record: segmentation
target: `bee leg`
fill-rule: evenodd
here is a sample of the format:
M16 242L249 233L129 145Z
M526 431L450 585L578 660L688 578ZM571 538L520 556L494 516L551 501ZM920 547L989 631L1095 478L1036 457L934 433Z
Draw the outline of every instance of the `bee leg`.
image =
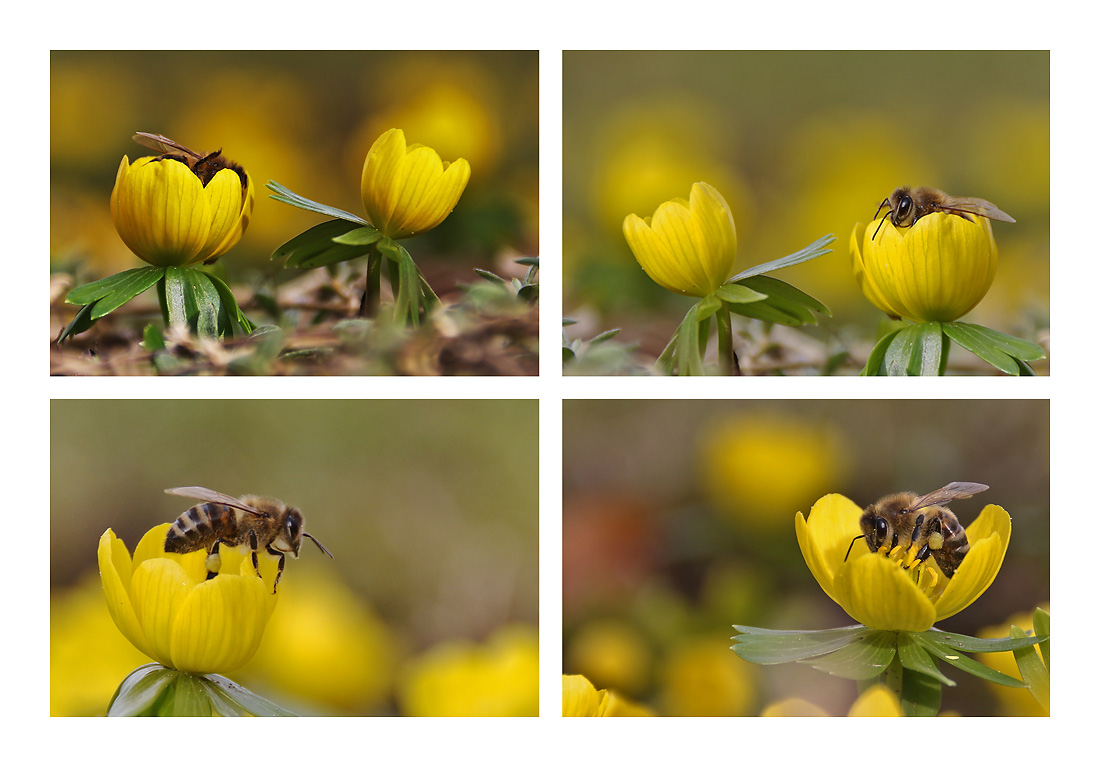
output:
M278 568L273 590L273 594L277 592L277 587L285 565L285 554L275 549L274 550L270 544L266 547L267 552L278 557Z
M251 558L254 570L259 577L260 575L257 552L258 542L255 531L250 531L249 536L249 541L251 552Z
M220 545L224 539L218 538L214 543L208 553L206 560L207 575L206 580L212 579L219 573L221 564L220 551Z

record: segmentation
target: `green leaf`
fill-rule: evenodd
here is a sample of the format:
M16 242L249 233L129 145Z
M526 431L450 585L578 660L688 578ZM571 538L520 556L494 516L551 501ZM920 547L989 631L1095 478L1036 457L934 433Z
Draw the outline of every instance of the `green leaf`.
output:
M901 331L900 329L888 333L881 338L875 345L863 369L860 374L862 376L878 376L887 375L885 364L886 355L895 338Z
M403 257L407 257L408 253L399 243L391 238L385 237L379 241L378 246L379 251L391 261L396 263L401 261Z
M1032 361L1046 358L1042 346L975 324L956 322L944 323L944 331L953 341L1003 372L1012 375L1020 375L1022 361Z
M811 631L781 631L736 625L732 627L741 633L732 639L737 643L732 648L737 655L751 662L766 665L796 661L828 654L873 634L877 631L860 625L841 628Z
M621 328L617 328L605 331L604 331L593 337L589 342L590 345L594 345L599 344L612 338L620 332Z
M239 716L243 715L292 717L297 715L255 694L238 684L220 675L210 674L203 677L203 682L208 691L212 702L218 713L224 716Z
M350 222L336 219L324 222L309 229L277 248L272 255L272 259L288 256L285 266L306 269L329 265L357 258L369 252L371 245L351 245L334 242L336 238L361 228Z
M799 661L819 670L843 678L855 680L865 680L878 677L884 672L896 655L896 632L877 631L866 635L829 654Z
M210 338L219 337L219 318L222 314L221 296L214 284L210 275L193 268L181 268L188 321L197 335Z
M379 240L383 237L382 232L370 226L363 226L352 230L344 234L334 237L333 241L343 245L360 246L370 245Z
M678 375L683 376L694 376L703 375L704 371L700 345L700 324L697 316L698 310L698 303L689 309L679 327L676 337L675 357Z
M1029 688L1030 692L1043 709L1049 714L1050 683L1049 671L1040 658L1039 653L1029 647L1016 649L1013 653L1022 678ZM1025 631L1014 625L1009 628L1010 637L1015 638L1026 637Z
M923 674L949 686L956 686L955 682L944 675L939 669L937 665L927 652L908 632L898 632L898 656L901 664L905 669Z
M828 315L832 314L826 306L807 294L782 281L767 276L759 275L734 283L766 295L765 299L749 303L730 304L730 311L746 317L792 326L818 323L812 312Z
M107 716L133 716L150 715L159 698L164 694L168 686L179 672L164 667L158 664L153 663L141 666L129 674L119 686L108 705Z
M714 293L701 298L697 303L696 308L696 316L698 321L702 321L708 319L718 311L722 303Z
M131 297L136 296L156 283L163 274L164 269L160 267L146 266L125 271L73 289L66 296L66 303L78 305L86 305L117 293L129 293ZM145 286L139 289L140 284Z
M834 234L829 234L793 254L751 268L734 277L730 282L738 282L744 279L798 264L817 258L833 251L825 247L837 239Z
M894 338L886 350L884 363L888 376L931 376L940 375L942 371L943 351L943 335L942 326L937 321L904 327Z
M502 286L508 285L507 284L506 280L491 272L483 269L474 268L475 273L476 273L484 279L492 283Z
M931 632L925 632L918 634L913 634L914 639L935 656L967 673L985 680L1010 687L1026 687L1025 683L981 664L965 655L961 655L949 648L943 646L932 638Z
M276 200L299 208L362 225L370 226L369 222L360 217L340 209L312 201L297 194L286 187L270 179L265 186L274 192L270 197Z
M926 674L903 668L901 691L901 702L903 711L907 717L924 716L934 716L938 714L941 706L942 696L942 687L939 681Z
M82 307L77 313L72 320L62 331L57 340L58 344L74 336L87 330L94 325L96 321L90 318L95 306L95 302Z
M1041 640L1038 645L1043 657L1044 663L1049 670L1050 666L1050 614L1038 607L1034 613L1033 620L1034 634Z
M713 294L726 303L749 303L759 301L767 298L767 294L758 292L744 285L732 282L728 282L724 284Z
M224 320L221 328L222 332L227 332L231 335L237 335L233 322L246 335L252 333L256 327L254 323L250 321L241 309L229 286L217 276L207 273L206 275L217 291L220 297L222 311L231 322L229 327L224 327Z
M1007 638L999 638L985 639L932 629L923 634L928 640L942 646L947 649L956 649L968 652L1003 652L1034 645L1040 641L1041 637L1028 637L1021 639Z

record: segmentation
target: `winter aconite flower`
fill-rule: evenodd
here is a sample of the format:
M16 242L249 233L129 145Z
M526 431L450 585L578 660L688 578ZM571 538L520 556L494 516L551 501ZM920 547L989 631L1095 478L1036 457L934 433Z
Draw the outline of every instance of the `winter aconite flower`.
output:
M936 622L959 612L971 604L989 587L1001 567L1011 532L1011 520L1002 507L988 504L973 523L965 528L971 548L950 580L937 571L933 558L906 570L899 560L871 552L862 540L853 540L860 532L861 509L843 495L831 494L817 500L807 519L800 511L795 518L796 535L806 563L824 591L851 616L865 626L881 630L920 632L927 631Z
M652 217L641 218L634 214L628 215L623 224L623 232L629 246L646 274L662 287L681 294L700 297L713 293L732 276L734 261L737 254L737 236L733 218L725 199L709 184L699 182L692 185L689 200L677 198L660 205Z
M221 673L241 666L255 654L277 598L274 594L275 559L261 555L260 568L264 578L257 577L250 558L223 546L221 573L207 581L206 552L202 550L184 555L164 553L164 543L169 523L152 528L137 545L132 556L110 528L99 538L98 557L101 580L110 613L120 631L135 647L164 666L196 674Z
M855 225L850 242L856 281L870 302L889 315L909 319L915 322L950 322L968 313L980 302L990 287L997 269L998 253L989 220L978 216L969 221L957 215L936 212L920 217L911 227L897 228L887 220L875 235L875 226Z
M253 186L245 173L229 168L220 169L206 184L184 163L170 158L142 157L131 164L125 155L119 167L111 199L111 210L116 229L127 246L143 260L155 266L187 266L215 259L233 247L240 239L250 220L254 203Z
M465 188L470 176L470 164L463 158L451 162L443 161L434 149L417 144L408 147L402 129L390 129L376 140L367 155L362 172L361 187L362 200L370 223L388 237L396 239L405 238L428 231L442 222L455 207Z

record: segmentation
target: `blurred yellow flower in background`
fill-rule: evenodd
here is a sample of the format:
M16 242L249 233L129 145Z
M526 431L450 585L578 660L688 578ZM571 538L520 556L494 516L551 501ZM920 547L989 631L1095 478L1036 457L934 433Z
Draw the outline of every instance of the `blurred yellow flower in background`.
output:
M166 523L149 530L134 550L133 558L110 528L101 536L98 549L100 575L110 614L121 633L141 652L166 667L197 674L231 672L248 661L257 650L278 597L273 593L276 566L274 558L262 552L259 558L262 578L256 576L250 556L243 556L238 550L222 547L220 575L207 581L206 550L182 554L165 553L164 544L170 524Z
M713 423L701 433L699 449L700 479L707 497L713 508L736 523L760 531L789 531L789 510L807 507L823 488L843 483L848 473L848 447L841 432L824 424L799 420L778 412L758 412L739 416L727 416Z
M743 660L730 651L728 637L706 637L683 638L669 649L661 670L662 685L661 696L662 702L661 711L668 716L742 716L751 713L756 697L756 671L752 664Z
M398 694L403 714L411 716L537 716L539 712L538 631L531 626L515 625L498 629L484 645L462 640L443 642L410 661L398 684Z
M732 276L737 249L737 235L732 214L723 197L709 184L698 182L691 187L689 200L677 198L661 204L653 215L644 219L631 212L623 221L623 233L631 250L647 275L662 287L680 294L701 297L714 292Z
M971 548L951 579L939 572L932 557L923 565L904 570L899 561L872 553L858 536L862 510L847 498L838 494L831 494L818 499L807 518L799 511L795 518L796 536L807 565L823 590L853 618L868 627L886 630L920 632L930 629L935 622L951 616L966 608L986 590L999 572L1011 534L1011 520L1003 508L991 504L986 506L975 521L965 530Z
M417 144L407 146L404 131L394 128L383 133L370 149L364 163L361 181L362 200L370 223L386 236L399 239L426 232L441 223L455 207L470 178L470 164L464 159L444 162L433 148Z
M1049 712L1043 708L1029 689L1011 688L1003 685L988 683L987 687L996 699L1001 714L1007 716L1049 716ZM1012 614L1004 623L980 629L977 633L977 637L992 639L1008 636L1010 627L1014 625L1027 632L1034 632L1034 611ZM1019 668L1012 652L1001 652L997 653L978 653L973 657L986 666L1013 677L1020 678ZM1050 608L1049 604L1042 604L1041 608L1049 614ZM1039 653L1039 647L1031 647L1030 651Z
M253 659L239 672L242 682L255 677L256 684L275 686L298 699L351 713L363 713L384 705L391 693L398 654L397 643L386 626L372 609L332 574L307 571L279 585L280 604L267 626L265 640Z
M645 689L650 679L650 671L653 660L652 653L646 641L631 624L615 619L598 619L583 624L569 643L567 666L578 671L587 678L594 679L601 685L635 695Z
M50 603L50 716L103 716L120 680L148 659L119 633L104 605L103 589L99 578L91 575L70 588L52 593Z
M125 155L120 164L111 198L111 210L116 229L127 246L142 259L155 266L185 266L215 259L225 253L239 241L249 222L254 204L254 191L246 173L243 178L231 168L220 169L205 185L185 163L176 160L140 157L132 164Z
M876 235L874 226L857 224L852 233L850 242L855 278L867 299L886 314L919 322L956 320L971 311L988 292L997 270L998 253L988 218L973 216L974 221L968 221L956 215L936 212L921 217L910 227L897 228L887 219Z
M765 706L761 713L762 717L828 717L828 712L814 704L799 698L786 698Z
M623 717L654 716L652 710L629 700L610 690L602 689L598 691L584 675L562 675L562 717L611 716Z
M874 684L862 692L849 710L849 717L903 717L904 713L897 696L881 684Z

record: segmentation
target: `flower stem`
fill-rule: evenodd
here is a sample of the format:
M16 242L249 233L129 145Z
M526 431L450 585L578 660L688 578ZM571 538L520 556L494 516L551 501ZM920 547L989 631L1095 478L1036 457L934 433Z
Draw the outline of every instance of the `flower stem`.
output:
M717 313L717 326L719 349L719 361L723 374L735 376L741 375L738 359L733 347L731 316L728 305L723 301Z
M371 245L367 259L367 276L365 289L359 311L359 317L373 317L377 314L380 303L380 284L382 253L376 246Z

